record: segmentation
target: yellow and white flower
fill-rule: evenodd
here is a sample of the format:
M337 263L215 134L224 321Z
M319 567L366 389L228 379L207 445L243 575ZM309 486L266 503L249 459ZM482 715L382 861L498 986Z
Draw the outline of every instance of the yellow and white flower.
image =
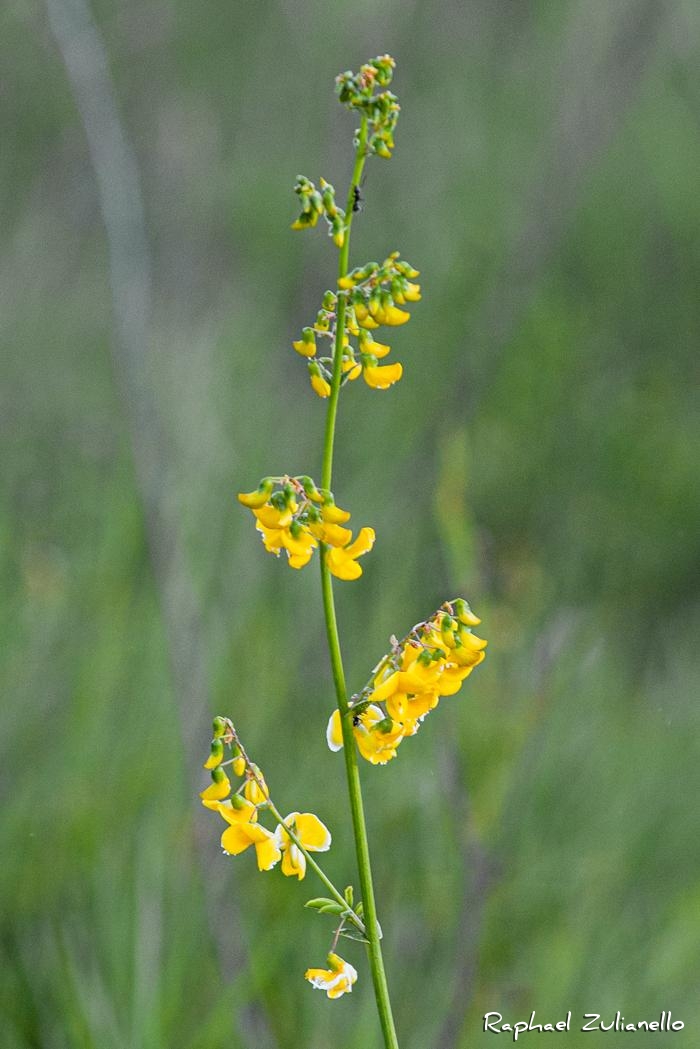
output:
M331 842L331 833L318 817L311 813L292 812L285 818L284 823L291 828L307 852L324 852L329 849ZM278 825L275 834L275 839L282 854L282 872L287 876L295 876L300 880L304 878L306 871L306 857L284 827Z
M328 956L329 969L311 968L305 972L305 979L309 981L314 988L326 991L328 998L335 999L346 993L350 993L354 984L357 980L357 972L352 965L331 952Z

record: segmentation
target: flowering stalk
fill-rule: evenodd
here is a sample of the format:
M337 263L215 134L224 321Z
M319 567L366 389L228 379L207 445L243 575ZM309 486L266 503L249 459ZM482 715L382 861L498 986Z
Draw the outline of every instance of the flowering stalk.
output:
M331 840L329 829L312 813L293 813L283 818L272 802L260 770L249 759L229 719L215 719L211 754L204 767L211 771L213 783L201 794L205 806L216 810L230 826L222 834L222 848L234 856L254 845L260 870L270 870L281 860L281 873L301 879L310 865L329 891L331 897L309 900L306 906L340 918L327 957L328 968L308 968L304 976L332 1000L350 992L359 975L352 965L335 953L340 936L366 943L385 1049L399 1049L382 954L358 764L358 753L372 765L385 765L395 757L401 741L416 734L424 718L437 707L442 698L455 695L474 668L483 661L487 642L471 631L480 621L462 597L445 602L432 616L413 627L401 642L392 636L390 651L380 660L360 692L348 697L335 609L332 576L348 582L363 575L358 559L371 550L376 536L372 527L362 526L355 536L347 525L351 514L337 505L331 489L335 433L340 389L362 376L371 390L386 390L402 378L402 363L378 364L392 348L374 339L373 328L402 326L411 316L402 306L419 301L418 271L393 251L384 260L349 269L350 236L354 214L359 210L362 174L368 155L390 158L399 104L388 89L395 62L386 54L335 80L340 101L359 114L353 170L345 210L336 205L334 188L323 178L317 184L300 174L294 186L302 208L293 229L313 228L322 216L339 254L337 284L324 293L316 318L291 345L306 360L312 392L327 402L320 486L307 475L264 476L255 490L238 493L238 500L251 511L265 550L279 557L284 552L290 569L304 569L318 547L324 615L336 703L325 734L331 751L343 749L362 899L355 904L351 885L341 895L309 853L327 850ZM225 744L233 748L233 772L247 778L233 796L222 762ZM270 813L277 823L274 833L259 824L258 813ZM332 356L322 355L323 340L332 343Z
M367 947L378 1011L386 1049L399 1049L382 953L357 755L353 740L351 719L347 717L349 706L335 607L331 574L327 561L328 547L322 543L320 561L324 616L337 704L342 724L346 772L360 884L364 908L368 943ZM343 345L345 322L346 296L339 295L331 385L328 402L322 465L321 486L326 489L331 489L335 429L342 371ZM338 274L339 284L347 275L355 187L359 187L367 153L367 118L363 116L357 142L355 159L346 212L347 222L343 244L340 249Z

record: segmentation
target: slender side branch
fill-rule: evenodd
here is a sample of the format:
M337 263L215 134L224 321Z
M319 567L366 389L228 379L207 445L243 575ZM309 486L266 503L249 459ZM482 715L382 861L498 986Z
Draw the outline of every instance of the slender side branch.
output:
M367 931L363 922L353 908L349 906L347 900L333 884L319 865L307 850L291 825L285 821L270 798L267 787L251 761L235 730L231 725L231 733L246 764L247 769L265 797L267 807L279 825L283 828L290 838L305 857L308 864L314 871L336 901L343 907L345 912L344 917L352 921L363 936L367 936Z

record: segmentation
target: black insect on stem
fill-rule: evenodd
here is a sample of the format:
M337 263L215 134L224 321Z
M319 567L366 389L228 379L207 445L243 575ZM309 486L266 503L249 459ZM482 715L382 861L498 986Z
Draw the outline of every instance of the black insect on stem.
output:
M359 185L353 185L352 189L353 191L353 200L352 209L353 213L361 212L362 208L362 197Z

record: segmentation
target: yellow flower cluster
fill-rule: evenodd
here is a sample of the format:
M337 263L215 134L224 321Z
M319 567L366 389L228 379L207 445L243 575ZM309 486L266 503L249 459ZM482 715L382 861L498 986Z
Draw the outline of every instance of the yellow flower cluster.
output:
M350 519L350 513L336 506L331 492L319 489L309 477L285 477L264 478L256 491L238 494L238 500L252 511L266 550L278 556L283 549L286 553L290 567L300 569L310 561L314 549L321 543L325 545L327 564L332 574L341 580L355 580L363 573L357 559L372 548L375 538L374 529L363 526L354 540L351 530L343 525Z
M402 366L399 362L380 365L378 361L389 355L390 346L374 340L372 331L382 326L399 326L410 320L410 313L401 307L421 299L420 286L412 280L420 274L410 264L399 258L399 252L393 252L382 264L371 262L353 271L338 281L338 292L326 291L314 326L304 327L299 340L293 342L293 348L307 359L311 386L318 396L324 398L330 395L333 357L318 355L318 340L328 338L335 345L338 295L345 295L347 299L343 337L343 355L342 364L343 382L352 381L362 375L368 386L375 389L387 389L402 377Z
M227 855L238 855L254 846L259 870L271 870L280 860L283 874L303 879L306 872L306 857L297 842L308 852L326 852L331 844L330 832L317 816L311 813L291 812L273 832L258 823L259 812L270 809L269 791L263 775L258 767L247 759L239 744L230 720L218 716L214 721L214 736L209 757L203 766L211 770L212 782L200 795L204 806L218 813L228 825L221 837L221 847ZM226 765L230 765L235 775L243 778L243 782L233 795L231 782L222 764L227 744L232 749L232 758Z
M357 972L352 965L335 954L331 952L327 958L329 969L311 968L305 972L305 978L317 989L325 990L328 998L334 999L352 991L352 986L357 980Z
M487 642L472 633L471 628L481 622L462 598L446 603L428 620L416 625L401 642L397 642L375 669L367 686L353 699L348 716L352 717L353 735L362 756L373 764L384 764L396 756L397 748L404 738L415 734L427 714L437 706L441 697L455 694L472 671L484 659ZM331 750L338 751L343 745L341 717L337 709L328 722L327 741Z

